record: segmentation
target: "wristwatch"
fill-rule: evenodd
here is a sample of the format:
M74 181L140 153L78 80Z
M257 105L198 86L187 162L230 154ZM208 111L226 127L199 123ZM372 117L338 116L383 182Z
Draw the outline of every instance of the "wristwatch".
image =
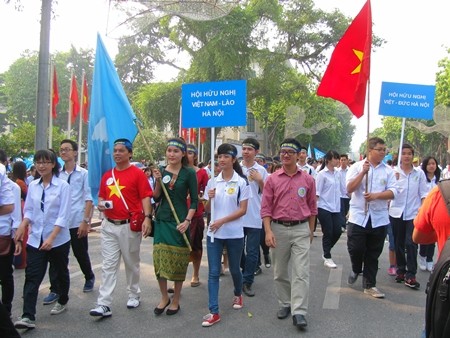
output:
M152 214L148 214L144 216L148 218L151 219L152 219Z
M91 220L88 216L87 218L83 218L83 221L87 223L88 224L89 224Z

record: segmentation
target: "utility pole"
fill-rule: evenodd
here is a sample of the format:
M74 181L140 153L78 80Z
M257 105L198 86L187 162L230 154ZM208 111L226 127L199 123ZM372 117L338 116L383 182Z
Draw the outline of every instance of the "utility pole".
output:
M49 108L50 99L49 84L49 68L50 64L49 51L50 33L51 11L52 0L42 0L41 17L40 47L39 52L38 86L37 91L36 127L35 146L35 150L43 149L47 149L48 136L49 116L50 109Z

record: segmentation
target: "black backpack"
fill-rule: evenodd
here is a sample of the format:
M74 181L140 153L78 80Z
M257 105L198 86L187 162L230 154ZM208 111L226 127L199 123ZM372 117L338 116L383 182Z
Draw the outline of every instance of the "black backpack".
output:
M450 337L450 238L448 238L440 254L440 256L430 276L426 289L427 296L426 303L426 310L425 314L426 320L425 328L427 337L439 338L444 337ZM450 180L439 181L439 189L444 199L450 216Z

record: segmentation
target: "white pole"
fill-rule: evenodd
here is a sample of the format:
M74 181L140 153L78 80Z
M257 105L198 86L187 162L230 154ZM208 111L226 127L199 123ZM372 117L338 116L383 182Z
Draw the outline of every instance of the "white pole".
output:
M69 106L68 121L67 138L70 139L71 131L71 118L73 111L73 104L71 100L72 86L73 82L73 79L74 73L72 68L71 73L70 85L69 98Z
M49 133L48 148L51 149L52 147L52 139L53 135L52 131L53 123L53 116L54 112L53 110L54 104L53 106L54 86L54 72L55 70L54 65L52 62L50 72L51 76L50 87L50 94L51 92L50 99L50 107L49 126Z
M403 118L402 120L402 124L401 135L399 148L398 157L398 165L397 163L398 168L400 168L401 162L401 157L402 147L403 143L404 135L405 128L406 118Z
M215 142L215 127L212 127L211 130L211 177L213 181L212 182L212 188L215 189L215 164L214 160ZM215 215L214 210L214 200L212 199L210 203L211 207L210 212L211 210L211 222L215 221L214 220ZM215 233L211 232L211 242L214 242L214 234Z
M84 68L82 72L81 89L81 93L80 97L81 97L80 103L79 124L78 144L78 155L77 160L78 164L81 164L81 152L82 132L83 117L84 97L84 84L85 76L85 72Z

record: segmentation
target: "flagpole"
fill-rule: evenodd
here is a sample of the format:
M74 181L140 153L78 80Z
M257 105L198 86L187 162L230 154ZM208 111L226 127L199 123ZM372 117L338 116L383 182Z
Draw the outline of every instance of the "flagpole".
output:
M83 113L84 101L84 95L85 95L84 91L85 71L83 68L82 72L81 91L81 101L79 117L79 125L78 144L78 156L77 160L79 165L81 162L81 152L82 132L82 127L83 117L84 111Z
M215 137L215 127L211 127L211 156L210 160L211 165L210 172L211 170L212 187L214 190L216 186L215 181L215 163L214 159ZM210 211L211 215L210 220L211 223L215 221L215 216L214 199L211 199L210 204ZM214 232L211 232L210 238L212 244L214 241ZM206 225L209 229L210 224Z
M68 139L70 139L71 131L71 119L73 111L73 103L71 99L72 88L73 84L73 80L74 72L72 68L71 73L70 87L69 96L69 105L68 122L67 135Z
M369 156L369 141L370 135L369 137L370 129L370 75L369 77L367 83L367 91L366 95L367 99L367 120L366 141L366 159L368 162ZM369 182L368 173L369 175L368 171L365 176L366 176L365 188L365 192L368 193L368 188ZM366 199L365 206L365 214L367 214L368 210L368 203ZM369 73L370 74L370 70Z
M55 69L53 61L51 64L50 75L51 80L50 83L50 94L51 92L50 99L50 104L49 125L49 131L48 148L51 149L52 147L52 139L53 135L52 131L53 127L53 120L54 108L55 108L53 103L54 87L54 73Z
M400 168L401 162L402 148L404 140L404 136L405 128L406 118L403 118L402 121L401 135L399 148L398 153L398 157L397 164L398 168Z

